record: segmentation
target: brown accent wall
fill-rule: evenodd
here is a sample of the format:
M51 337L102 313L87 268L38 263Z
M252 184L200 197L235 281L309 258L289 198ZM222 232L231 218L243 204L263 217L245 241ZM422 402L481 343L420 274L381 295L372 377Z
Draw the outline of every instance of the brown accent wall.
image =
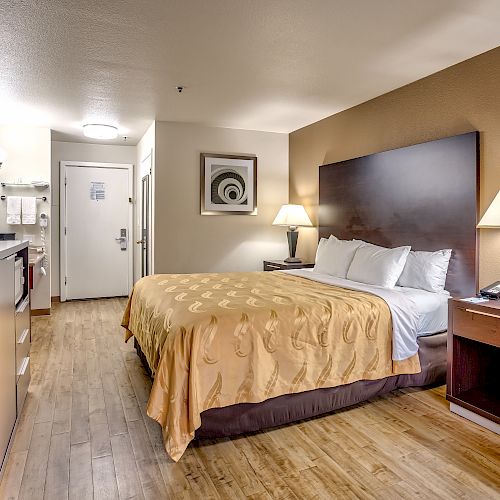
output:
M318 199L318 166L347 159L476 130L480 131L481 163L480 216L484 212L500 188L500 47L425 78L293 132L289 140L290 171L289 175L290 203L301 203L305 205L313 221L316 222ZM500 229L481 229L480 236L479 285L500 279ZM317 233L315 229L301 229L298 255L313 259L317 242Z

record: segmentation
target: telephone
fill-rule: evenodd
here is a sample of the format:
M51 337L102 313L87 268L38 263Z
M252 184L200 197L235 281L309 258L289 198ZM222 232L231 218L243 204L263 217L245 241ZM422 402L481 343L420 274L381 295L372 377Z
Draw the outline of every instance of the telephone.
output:
M479 295L486 298L493 299L495 300L500 298L500 281L497 281L486 287L480 290Z

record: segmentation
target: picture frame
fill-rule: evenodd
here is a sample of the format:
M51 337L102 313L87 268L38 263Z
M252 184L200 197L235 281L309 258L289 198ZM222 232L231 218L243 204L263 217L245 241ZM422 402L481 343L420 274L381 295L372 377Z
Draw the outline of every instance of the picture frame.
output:
M222 154L200 153L200 189L201 215L257 215L257 157L253 155L236 155Z

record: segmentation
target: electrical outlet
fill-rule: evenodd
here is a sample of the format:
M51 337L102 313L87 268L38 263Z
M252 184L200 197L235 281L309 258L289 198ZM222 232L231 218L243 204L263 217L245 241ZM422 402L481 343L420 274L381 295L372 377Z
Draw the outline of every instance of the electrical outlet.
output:
M32 244L34 240L34 235L32 234L24 234L24 239L29 241L29 244Z

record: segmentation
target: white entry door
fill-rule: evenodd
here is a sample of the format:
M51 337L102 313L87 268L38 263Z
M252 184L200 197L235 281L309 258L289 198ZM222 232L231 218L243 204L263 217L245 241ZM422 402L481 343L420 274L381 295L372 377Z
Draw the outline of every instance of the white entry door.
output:
M105 166L106 164L91 165L86 163L61 162L61 300L122 296L128 295L132 279L131 210L132 165Z

